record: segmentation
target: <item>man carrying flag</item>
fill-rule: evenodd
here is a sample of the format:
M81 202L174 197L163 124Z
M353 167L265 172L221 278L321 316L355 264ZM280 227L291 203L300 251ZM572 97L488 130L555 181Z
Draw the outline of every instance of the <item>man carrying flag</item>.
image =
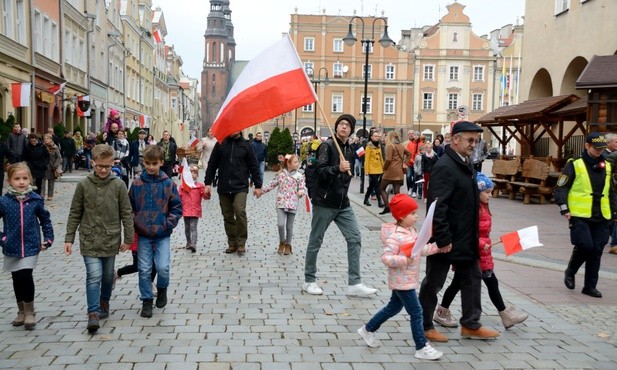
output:
M360 269L361 233L348 197L348 191L351 179L350 163L353 153L347 140L354 130L356 118L349 114L343 114L335 122L335 135L329 138L319 146L316 154L315 175L312 193L313 211L309 241L307 248L305 262L305 281L301 290L313 295L322 295L323 291L316 282L317 256L322 244L325 232L333 220L345 238L347 243L348 277L348 296L367 296L377 293L376 289L366 286L361 282ZM333 140L337 140L343 154L341 158Z
M558 181L555 191L555 200L559 206L560 212L569 222L571 242L574 246L564 277L564 285L571 290L575 288L575 275L584 262L585 264L585 275L584 286L581 292L592 297L601 298L602 294L596 289L603 248L608 243L610 219L617 220L617 198L611 183L611 164L605 161L602 152L607 146L604 135L595 131L587 136L584 150L581 157L566 164Z

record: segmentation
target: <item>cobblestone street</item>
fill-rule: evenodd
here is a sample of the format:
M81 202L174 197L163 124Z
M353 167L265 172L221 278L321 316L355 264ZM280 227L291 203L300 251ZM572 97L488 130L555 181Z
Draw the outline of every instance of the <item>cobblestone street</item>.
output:
M325 370L429 369L617 369L617 256L605 254L598 288L605 296L600 300L580 294L580 287L571 292L563 286L563 271L571 249L567 228L554 205L523 205L520 200L494 199L491 204L493 215L493 237L537 223L544 246L505 258L502 248L495 247L496 270L507 305L513 304L530 315L524 323L505 331L487 295L483 295L483 325L502 331L499 339L487 341L461 339L458 329L439 328L451 338L449 342L435 345L445 355L436 363L415 359L408 317L402 314L387 322L376 335L384 344L379 348L368 348L356 332L389 298L386 271L380 260L382 246L379 236L380 223L391 220L391 215L379 216L379 207L363 207L357 178L353 180L350 195L363 235L362 266L363 282L378 289L378 295L371 298L349 298L345 295L347 287L346 245L338 229L333 224L328 231L318 259L318 282L324 290L324 296L312 296L302 292L304 257L310 226L310 215L302 209L296 217L292 256L275 254L278 241L273 191L258 199L250 196L247 205L249 220L248 253L242 257L223 253L226 243L217 195L204 203L204 217L199 222L199 245L195 255L185 250L184 225L180 222L172 237L172 266L168 305L163 309L155 309L152 319L141 318L137 275L130 275L118 280L111 300L111 314L95 335L87 334L86 326L85 268L77 247L71 257L65 256L62 250L68 209L76 182L84 173L76 170L72 179L66 175L56 188L57 194L49 205L57 239L51 249L41 254L35 271L37 326L32 332L10 324L16 310L10 274L2 270L0 282L0 368L81 369L321 369ZM132 263L131 253L123 253L116 258L116 268ZM456 298L451 309L457 318L460 314L460 300ZM266 172L266 181L272 178L272 172ZM579 273L577 283L583 282Z

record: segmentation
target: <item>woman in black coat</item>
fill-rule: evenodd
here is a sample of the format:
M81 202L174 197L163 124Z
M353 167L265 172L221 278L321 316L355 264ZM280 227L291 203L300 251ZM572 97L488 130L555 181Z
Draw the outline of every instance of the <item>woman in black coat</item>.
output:
M34 186L36 186L35 192L40 195L43 181L49 164L49 152L45 146L41 143L37 134L32 133L28 135L28 142L22 153L22 160L28 164L34 180Z

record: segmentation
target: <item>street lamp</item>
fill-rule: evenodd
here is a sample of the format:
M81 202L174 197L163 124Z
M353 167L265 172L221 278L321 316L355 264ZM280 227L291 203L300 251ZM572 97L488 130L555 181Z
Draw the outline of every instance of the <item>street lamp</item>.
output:
M315 71L313 67L307 66L306 69L309 70L310 68L313 79L311 80L314 84L314 88L316 95L317 93L317 86L318 84L323 82L325 86L328 86L330 82L327 69L325 67L321 67L318 71L317 73L317 77L315 80ZM317 104L316 102L313 111L314 109L314 134L317 135L316 129L317 123ZM325 71L325 77L322 81L321 79L321 70Z
M378 20L382 20L385 25L384 32L379 41L379 44L384 48L395 45L395 42L388 36L387 31L388 27L386 18L382 17L376 17L373 19L370 39L365 37L365 24L363 18L357 16L353 16L349 23L348 33L343 40L347 46L353 46L357 40L352 31L352 24L355 19L360 19L362 26L362 36L361 41L363 45L365 55L364 72L364 95L362 104L363 124L363 130L362 134L363 138L367 139L366 123L368 84L368 67L370 47L374 43L375 33L375 24ZM360 194L364 193L364 166L363 165L361 171Z

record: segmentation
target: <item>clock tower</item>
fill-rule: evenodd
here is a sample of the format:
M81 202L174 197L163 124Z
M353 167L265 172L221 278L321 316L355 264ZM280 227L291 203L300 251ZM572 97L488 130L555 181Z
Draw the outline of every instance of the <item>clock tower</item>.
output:
M207 27L205 33L205 50L201 80L201 104L204 134L211 127L222 104L230 88L231 70L235 61L235 41L233 36L234 32L229 5L229 0L210 0L210 10L207 20Z

